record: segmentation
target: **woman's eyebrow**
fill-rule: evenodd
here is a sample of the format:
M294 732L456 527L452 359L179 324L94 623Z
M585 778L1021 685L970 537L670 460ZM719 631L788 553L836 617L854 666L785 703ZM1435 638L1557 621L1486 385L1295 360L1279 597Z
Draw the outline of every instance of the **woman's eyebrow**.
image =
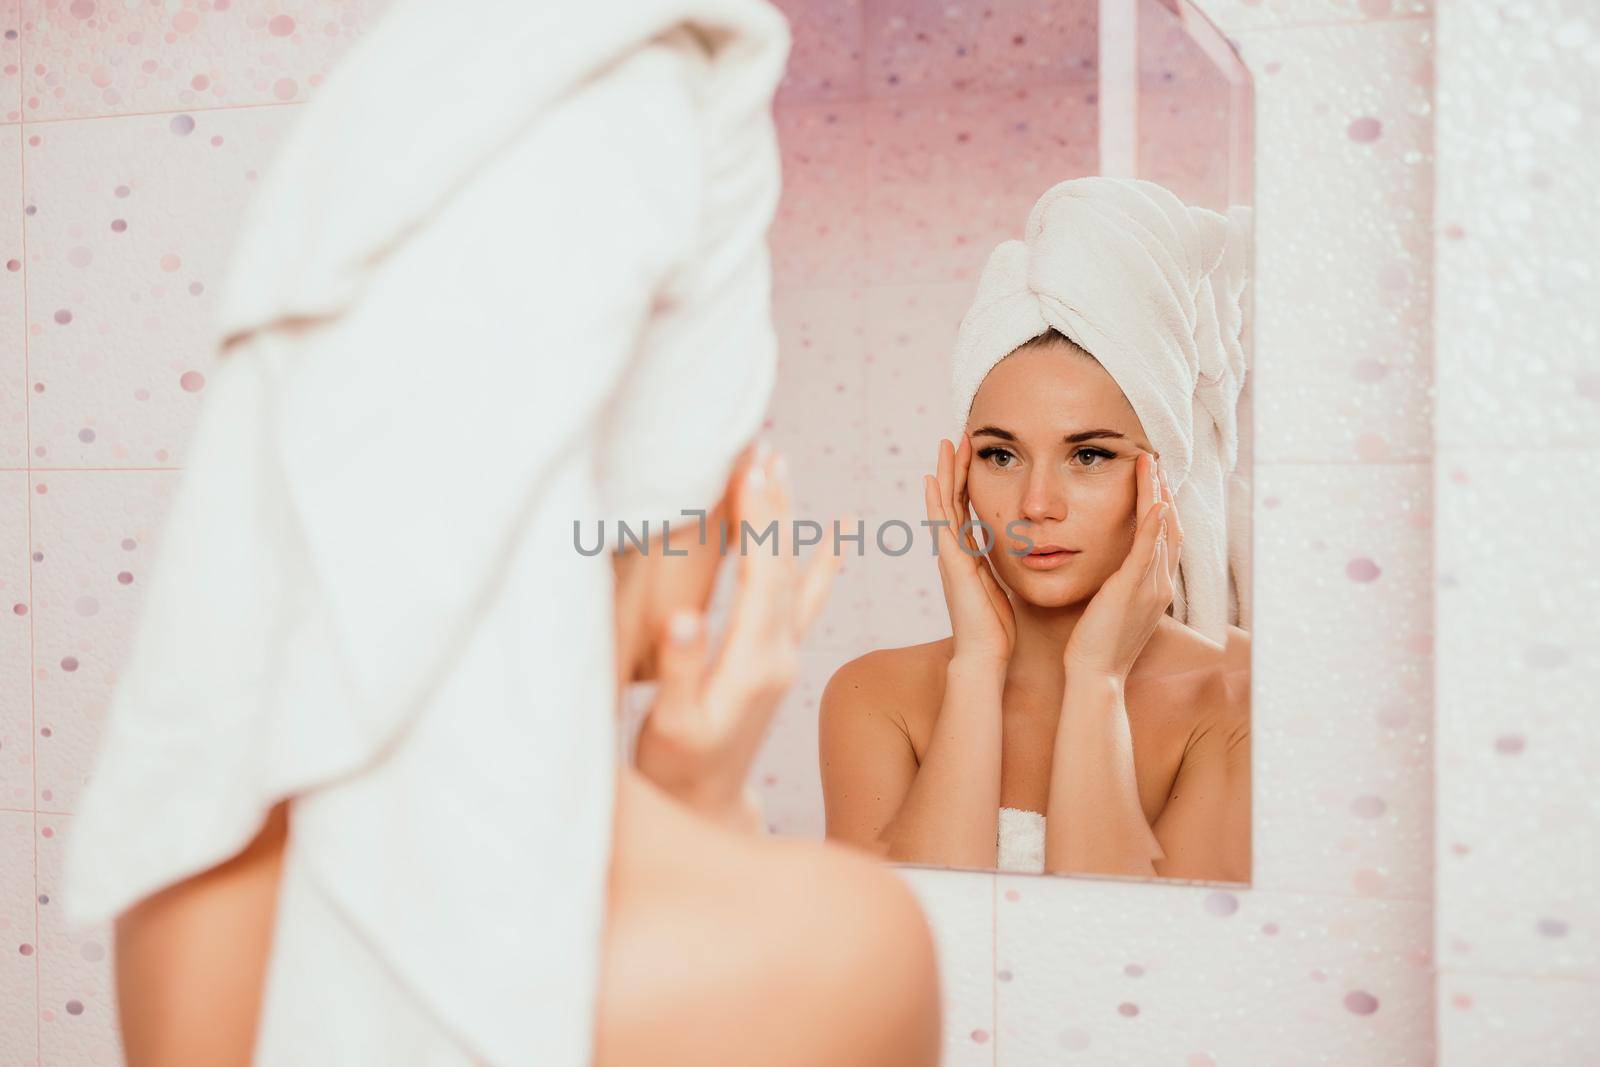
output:
M1063 443L1075 444L1094 439L1107 438L1127 440L1127 435L1114 430L1102 428L1076 432L1063 437ZM1018 440L1015 435L1004 429L994 426L984 426L971 432L970 437L991 436L1014 442Z
M1102 438L1127 439L1125 434L1109 429L1097 429L1084 431L1068 435L1063 438L1064 443L1074 444L1093 439Z

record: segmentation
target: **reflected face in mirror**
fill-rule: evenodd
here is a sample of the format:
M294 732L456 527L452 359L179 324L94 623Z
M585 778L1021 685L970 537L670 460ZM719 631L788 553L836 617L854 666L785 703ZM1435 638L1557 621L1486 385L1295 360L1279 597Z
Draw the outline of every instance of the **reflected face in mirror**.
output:
M966 426L975 453L968 474L968 493L976 515L994 530L997 542L989 558L1002 582L1024 600L1039 607L1059 607L1088 600L1124 562L1135 541L1138 452L1151 449L1138 417L1111 375L1088 353L1059 334L1048 334L1008 355L989 372L975 396ZM1069 556L1044 557L1018 554L1053 546L1073 551Z

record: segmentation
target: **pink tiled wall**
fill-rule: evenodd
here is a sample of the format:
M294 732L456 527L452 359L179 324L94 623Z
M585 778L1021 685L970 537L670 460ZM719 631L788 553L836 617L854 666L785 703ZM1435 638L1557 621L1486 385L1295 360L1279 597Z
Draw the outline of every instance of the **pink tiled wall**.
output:
M110 0L0 0L0 425L0 822L0 1066L79 1067L122 1062L114 1025L109 929L68 933L57 900L63 844L98 741L99 722L132 626L212 358L203 345L236 221L258 174L298 106L387 0L147 4Z
M949 1063L1428 1064L1435 1046L1434 922L1440 923L1439 1037L1452 1062L1515 1062L1507 1018L1549 1020L1541 1063L1593 1048L1563 1016L1595 996L1595 912L1576 897L1598 874L1587 796L1538 784L1595 770L1594 736L1557 714L1586 698L1576 676L1594 600L1550 566L1583 556L1577 525L1542 525L1530 492L1559 458L1577 495L1593 482L1595 369L1552 355L1543 394L1488 354L1544 328L1558 353L1592 345L1592 320L1551 327L1533 300L1581 290L1577 267L1544 280L1487 254L1488 238L1567 187L1557 138L1575 123L1542 73L1537 175L1481 165L1520 133L1480 128L1494 89L1483 79L1458 110L1440 261L1456 284L1439 336L1459 370L1433 374L1433 10L1428 0L1205 0L1252 70L1257 110L1255 884L1247 891L905 868L932 916L941 947ZM0 626L0 1065L117 1063L106 931L67 935L50 900L104 705L210 364L201 337L239 208L289 117L382 3L125 4L119 0L0 0ZM796 461L797 510L812 515L918 516L920 477L945 426L943 360L988 245L1015 232L1038 191L1095 167L1093 8L1087 3L784 0L795 27L795 54L777 105L786 189L772 238L783 365L770 430ZM946 626L935 573L909 558L851 561L816 632L807 670L758 768L770 812L784 832L818 835L814 703L832 667L865 649L941 636ZM1141 156L1196 198L1208 195L1195 129L1210 103L1164 84L1158 61L1141 116ZM1523 53L1497 52L1503 4L1454 23L1464 57L1545 71L1554 56L1592 72L1594 44L1577 29L1527 35ZM1440 674L1506 656L1481 685L1441 687L1440 708L1462 716L1441 733L1438 881L1434 862L1434 493L1462 530L1495 529L1441 545ZM1523 639L1547 608L1522 594L1524 573L1571 593L1554 607L1581 642ZM1548 230L1574 264L1594 221ZM1518 641L1486 647L1482 616L1507 617ZM1472 286L1515 279L1522 311ZM1498 436L1479 433L1489 405L1508 425ZM1496 773L1503 791L1474 801L1473 788ZM1547 709L1506 721L1517 700ZM1539 463L1532 477L1491 462Z
M1435 935L1439 960L1436 1011L1441 1058L1453 1065L1591 1063L1600 1052L1600 820L1594 785L1600 773L1600 620L1593 548L1600 469L1600 307L1595 298L1596 247L1600 247L1600 155L1600 19L1588 0L1554 0L1530 6L1453 2L1440 4L1436 279L1437 405L1434 490L1438 500L1438 796Z

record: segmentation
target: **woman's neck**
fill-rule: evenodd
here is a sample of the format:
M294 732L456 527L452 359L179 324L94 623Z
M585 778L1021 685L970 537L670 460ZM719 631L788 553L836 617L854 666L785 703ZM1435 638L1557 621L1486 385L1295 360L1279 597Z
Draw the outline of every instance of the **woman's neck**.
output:
M1013 598L1017 634L1008 672L1012 677L1045 681L1060 681L1065 676L1064 655L1066 647L1086 605L1077 604L1060 607L1041 607Z

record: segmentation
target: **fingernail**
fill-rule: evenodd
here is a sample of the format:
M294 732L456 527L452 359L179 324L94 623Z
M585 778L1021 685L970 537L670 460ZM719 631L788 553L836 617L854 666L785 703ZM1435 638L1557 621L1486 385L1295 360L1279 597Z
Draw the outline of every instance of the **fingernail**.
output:
M669 635L672 641L678 644L688 644L693 642L699 634L700 625L698 616L693 612L678 608L669 619Z

